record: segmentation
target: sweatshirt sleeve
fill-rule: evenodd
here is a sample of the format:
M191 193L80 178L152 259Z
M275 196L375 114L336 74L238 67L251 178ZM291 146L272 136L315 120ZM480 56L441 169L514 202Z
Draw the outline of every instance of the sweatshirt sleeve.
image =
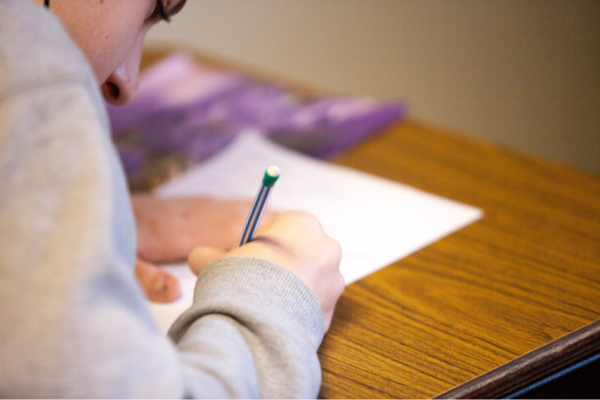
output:
M227 258L215 262L207 267L199 277L195 290L193 306L178 319L168 332L184 355L184 365L187 388L191 397L201 396L208 388L211 397L315 398L320 386L320 367L316 352L323 336L323 320L319 306L309 289L292 273L279 265L263 260L252 258Z

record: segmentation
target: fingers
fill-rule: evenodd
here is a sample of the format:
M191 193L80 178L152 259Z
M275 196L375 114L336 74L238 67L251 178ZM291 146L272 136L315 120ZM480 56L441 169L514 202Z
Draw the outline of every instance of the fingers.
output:
M178 280L173 276L159 267L155 265L137 258L135 269L135 276L145 293L148 299L152 301L165 303L173 301L180 297L181 292Z
M215 248L211 247L200 246L195 248L190 254L188 258L188 264L191 270L197 275L208 265L214 261L218 259L223 257L226 253L225 251Z

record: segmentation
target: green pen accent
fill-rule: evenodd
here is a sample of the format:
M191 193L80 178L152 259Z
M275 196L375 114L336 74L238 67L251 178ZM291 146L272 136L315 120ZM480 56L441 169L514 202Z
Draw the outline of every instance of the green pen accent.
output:
M273 187L275 183L278 179L280 174L279 168L275 166L270 166L265 172L263 179L263 185L267 187Z

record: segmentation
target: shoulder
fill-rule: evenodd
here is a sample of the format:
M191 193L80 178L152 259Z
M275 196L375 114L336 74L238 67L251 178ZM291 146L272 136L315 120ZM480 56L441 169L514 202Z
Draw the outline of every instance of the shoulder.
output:
M0 99L8 94L38 86L50 85L68 81L95 82L93 74L84 56L69 35L58 19L42 7L28 0L1 0L0 5Z

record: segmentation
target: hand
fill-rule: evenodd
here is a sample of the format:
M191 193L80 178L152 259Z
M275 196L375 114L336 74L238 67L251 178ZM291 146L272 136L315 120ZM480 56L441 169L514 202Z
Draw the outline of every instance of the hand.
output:
M151 195L132 195L132 204L136 219L138 234L138 256L145 260L153 262L164 262L184 260L194 247L200 245L214 247L222 250L227 250L235 247L251 207L251 201L231 201L221 200L205 197L168 199L156 197ZM267 210L263 216L262 222L266 223L274 215Z
M197 275L211 262L221 258L240 257L255 257L265 259L278 264L288 269L295 274L308 286L320 305L323 315L325 327L325 331L328 331L336 304L345 287L344 281L339 269L341 257L341 249L338 243L326 235L317 219L311 215L299 212L288 212L276 216L263 226L263 231L250 242L236 249L226 252L218 248L204 247L197 247L191 253L188 259L188 265Z
M205 198L164 199L149 195L132 195L132 204L136 219L138 234L138 259L136 263L135 274L148 299L157 302L172 302L180 296L179 280L150 262L163 262L184 260L194 247L200 245L212 246L224 250L232 248L236 245L251 206L251 201L228 201ZM273 214L267 211L263 216L263 222L269 220Z

